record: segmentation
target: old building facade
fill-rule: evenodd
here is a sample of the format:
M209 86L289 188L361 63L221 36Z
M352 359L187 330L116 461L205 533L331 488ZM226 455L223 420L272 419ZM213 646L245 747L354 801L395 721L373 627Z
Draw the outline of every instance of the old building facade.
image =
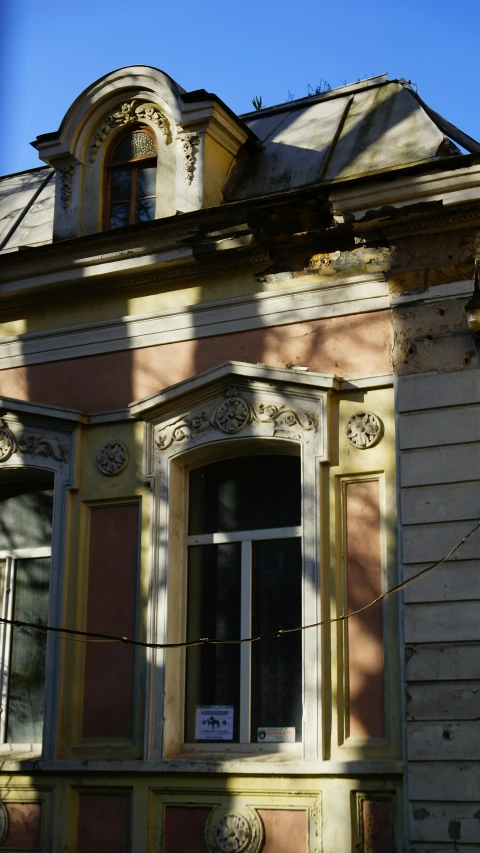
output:
M475 258L480 256L480 145L429 108L406 82L375 78L239 117L214 95L202 89L187 93L164 73L150 67L130 67L108 74L79 95L56 132L39 136L34 144L45 165L1 180L0 359L0 587L2 598L2 669L0 849L87 853L260 853L474 851L480 834L480 778L478 746L479 534L470 536L447 561L407 589L385 594L448 554L473 528L479 516L480 453L478 341L466 318Z

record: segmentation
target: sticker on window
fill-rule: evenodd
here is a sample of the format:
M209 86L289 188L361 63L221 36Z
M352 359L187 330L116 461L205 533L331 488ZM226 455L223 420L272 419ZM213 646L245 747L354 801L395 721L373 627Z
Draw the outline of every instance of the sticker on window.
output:
M262 727L257 729L257 742L295 742L295 727Z
M233 706L196 706L195 740L214 740L216 741L233 740L233 732L234 710Z

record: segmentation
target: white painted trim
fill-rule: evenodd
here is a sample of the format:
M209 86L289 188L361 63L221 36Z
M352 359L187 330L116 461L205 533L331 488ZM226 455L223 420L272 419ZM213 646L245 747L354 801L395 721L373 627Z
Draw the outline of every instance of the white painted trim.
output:
M340 215L346 212L354 212L357 220L361 219L368 210L378 210L387 205L393 205L400 208L420 199L424 202L437 200L443 202L443 208L433 213L433 215L447 215L452 209L451 205L480 199L480 165L473 165L468 168L417 175L410 175L387 182L374 181L351 187L339 187L332 188L329 195L335 214Z
M283 527L268 529L260 529L245 531L225 532L221 532L205 534L192 534L186 537L186 546L217 544L263 540L294 538L302 536L302 529L300 525L293 527Z
M402 293L392 293L390 298L392 307L396 307L401 305L420 301L423 303L434 302L440 300L458 298L466 298L471 296L473 292L473 282L471 278L470 280L452 282L433 286L426 289L413 290Z
M270 291L176 308L149 314L123 317L115 319L4 338L0 341L0 369L158 345L267 327L389 309L390 301L388 285L382 272L368 275L303 284L274 292Z

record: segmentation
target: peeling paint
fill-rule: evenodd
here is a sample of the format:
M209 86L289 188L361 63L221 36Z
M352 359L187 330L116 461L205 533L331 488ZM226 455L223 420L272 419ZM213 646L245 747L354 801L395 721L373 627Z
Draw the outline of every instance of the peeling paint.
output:
M460 821L456 820L450 820L448 826L448 835L452 840L456 841L461 839L461 825Z

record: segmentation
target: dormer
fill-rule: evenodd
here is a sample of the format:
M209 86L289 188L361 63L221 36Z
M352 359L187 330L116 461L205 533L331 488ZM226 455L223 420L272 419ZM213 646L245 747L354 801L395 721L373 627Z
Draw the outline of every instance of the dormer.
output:
M216 96L203 90L187 93L167 75L156 69L143 66L134 66L118 70L102 78L82 93L68 110L58 131L39 136L33 144L41 159L56 170L54 240L80 236L217 205L223 202L223 187L240 149L247 141L256 143L256 136Z

